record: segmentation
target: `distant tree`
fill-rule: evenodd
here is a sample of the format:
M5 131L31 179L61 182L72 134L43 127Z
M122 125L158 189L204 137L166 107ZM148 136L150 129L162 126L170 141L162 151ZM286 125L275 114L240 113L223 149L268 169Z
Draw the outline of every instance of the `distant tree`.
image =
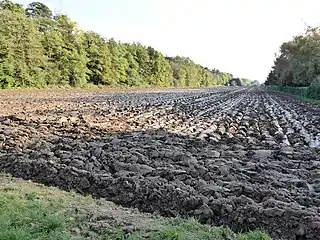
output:
M225 85L234 86L243 86L242 80L239 78L234 78L230 79L226 84L225 82Z
M20 12L20 13L24 12L23 6L20 4L14 3L11 1L7 0L4 0L0 1L0 9L5 10L9 10L15 12Z
M14 74L15 74L14 60L14 56L13 47L10 41L7 40L4 35L1 34L0 37L0 88L6 88L4 89L12 88L15 84Z
M253 86L259 86L260 84L261 83L257 80L253 80L251 84Z
M127 85L127 80L128 80L127 76L127 71L129 67L129 64L127 58L126 60L126 55L127 51L124 45L119 42L117 42L113 39L110 39L107 43L109 50L111 54L111 63L112 67L111 72L111 80L110 84L113 85L120 85L124 86Z
M66 15L60 15L55 17L56 22L55 29L57 35L61 40L61 45L55 46L58 52L53 56L57 58L53 60L58 64L61 74L60 83L67 83L73 86L84 86L87 82L87 72L89 71L87 67L88 57L87 59L84 45L85 39L84 34L80 31L78 29L75 23L69 19Z
M110 82L111 72L111 55L108 47L104 39L98 34L91 31L84 33L84 46L86 53L87 59L88 57L87 67L89 71L87 73L89 77L89 81L94 84L107 84Z
M320 27L308 27L305 33L301 35L294 37L291 41L285 42L280 46L280 51L275 60L272 68L266 80L266 84L271 84L293 86L309 86L310 84L317 83L320 75Z
M242 78L241 77L241 81L243 85L249 87L247 86L251 86L252 82L250 79Z
M40 2L33 2L29 4L26 9L25 12L28 17L37 18L47 18L51 19L53 16L52 11L44 4Z
M105 40L98 34L90 31L84 32L79 29L76 23L64 15L53 16L52 11L44 4L40 2L32 2L25 9L20 5L7 0L0 1L0 88L63 86L83 87L88 83L99 85L117 86L192 87L206 87L224 84L232 78L231 74L222 72L217 69L212 70L195 63L189 57L166 57L160 52L150 46L145 46L139 43L121 43L113 39Z
M44 85L44 79L43 77L44 73L43 69L45 62L44 52L41 43L42 35L38 31L35 23L26 17L22 11L13 11L9 8L1 11L0 18L0 47L2 54L0 69L2 77L2 87L28 87L35 86L40 87Z
M141 84L141 78L139 72L139 64L137 61L137 55L136 48L136 44L127 44L127 43L123 45L125 45L126 51L125 58L126 58L128 63L127 74L128 81L127 82L128 86L140 86Z

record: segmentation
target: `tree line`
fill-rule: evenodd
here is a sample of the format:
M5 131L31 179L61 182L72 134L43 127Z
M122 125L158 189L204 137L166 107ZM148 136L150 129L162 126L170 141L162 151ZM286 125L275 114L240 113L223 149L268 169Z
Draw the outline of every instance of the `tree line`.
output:
M292 40L283 43L280 48L280 51L269 74L265 83L267 85L291 86L294 87L306 87L320 84L320 27L308 27L305 33L294 37Z
M122 43L113 39L105 39L97 33L90 31L83 31L66 15L55 15L45 4L38 2L32 2L24 9L22 5L6 0L2 0L0 4L0 89L33 87L40 88L54 86L62 86L83 87L89 84L110 86L115 87L121 86L158 87L206 87L218 85L223 85L232 78L232 74L221 72L216 69L209 69L195 63L191 59L184 57L166 57L160 52L149 46L145 46L139 43Z

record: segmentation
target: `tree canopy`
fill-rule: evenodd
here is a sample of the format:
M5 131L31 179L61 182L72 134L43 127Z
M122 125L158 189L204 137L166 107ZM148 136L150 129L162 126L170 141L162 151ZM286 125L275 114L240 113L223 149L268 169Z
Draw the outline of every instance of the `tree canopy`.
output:
M299 87L305 87L314 84L320 84L320 27L308 27L304 34L294 37L291 41L285 42L280 46L280 51L275 60L272 68L267 78L266 85L273 85L288 86Z
M36 18L52 18L53 15L51 10L44 4L39 2L33 2L28 5L28 6L25 10L26 16Z
M0 4L0 88L13 88L63 86L81 87L89 84L113 86L188 87L206 87L225 84L232 76L231 74L209 69L195 63L188 58L178 56L171 58L165 56L154 48L137 43L122 43L113 39L105 39L97 33L90 31L84 32L67 15L55 15L45 4L38 2L31 2L25 9L20 5L7 0L2 0Z

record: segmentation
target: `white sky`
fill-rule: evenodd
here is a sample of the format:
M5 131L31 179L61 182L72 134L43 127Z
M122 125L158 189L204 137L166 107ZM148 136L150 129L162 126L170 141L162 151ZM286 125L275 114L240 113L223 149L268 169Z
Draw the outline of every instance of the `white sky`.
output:
M176 0L60 0L39 0L55 10L64 13L77 22L83 29L95 31L108 38L112 37L123 42L139 42L146 45L150 45L167 55L172 56L178 55L191 57L194 61L210 68L214 68L231 73L236 77L244 77L264 81L273 63L274 56L283 41L289 40L295 35L304 32L305 27L304 22L312 26L320 25L320 0ZM33 1L21 0L16 2L26 4Z

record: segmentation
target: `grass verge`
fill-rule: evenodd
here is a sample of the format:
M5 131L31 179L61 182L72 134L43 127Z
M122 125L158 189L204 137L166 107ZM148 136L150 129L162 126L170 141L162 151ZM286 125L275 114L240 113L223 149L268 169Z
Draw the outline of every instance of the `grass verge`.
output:
M286 94L287 94L295 98L304 102L306 102L314 104L320 104L320 85L318 84L319 85L314 85L307 87L292 87L286 86L268 85L264 88L268 91L276 92L280 92Z
M12 178L7 175L0 175L0 240L74 240L83 239L112 240L141 240L145 239L160 240L265 240L271 239L265 233L257 231L244 234L235 234L229 228L215 227L201 224L194 219L185 220L178 218L164 218L157 216L141 213L136 210L123 208L104 200L98 200L71 192L66 192L52 187L48 187L28 181Z

